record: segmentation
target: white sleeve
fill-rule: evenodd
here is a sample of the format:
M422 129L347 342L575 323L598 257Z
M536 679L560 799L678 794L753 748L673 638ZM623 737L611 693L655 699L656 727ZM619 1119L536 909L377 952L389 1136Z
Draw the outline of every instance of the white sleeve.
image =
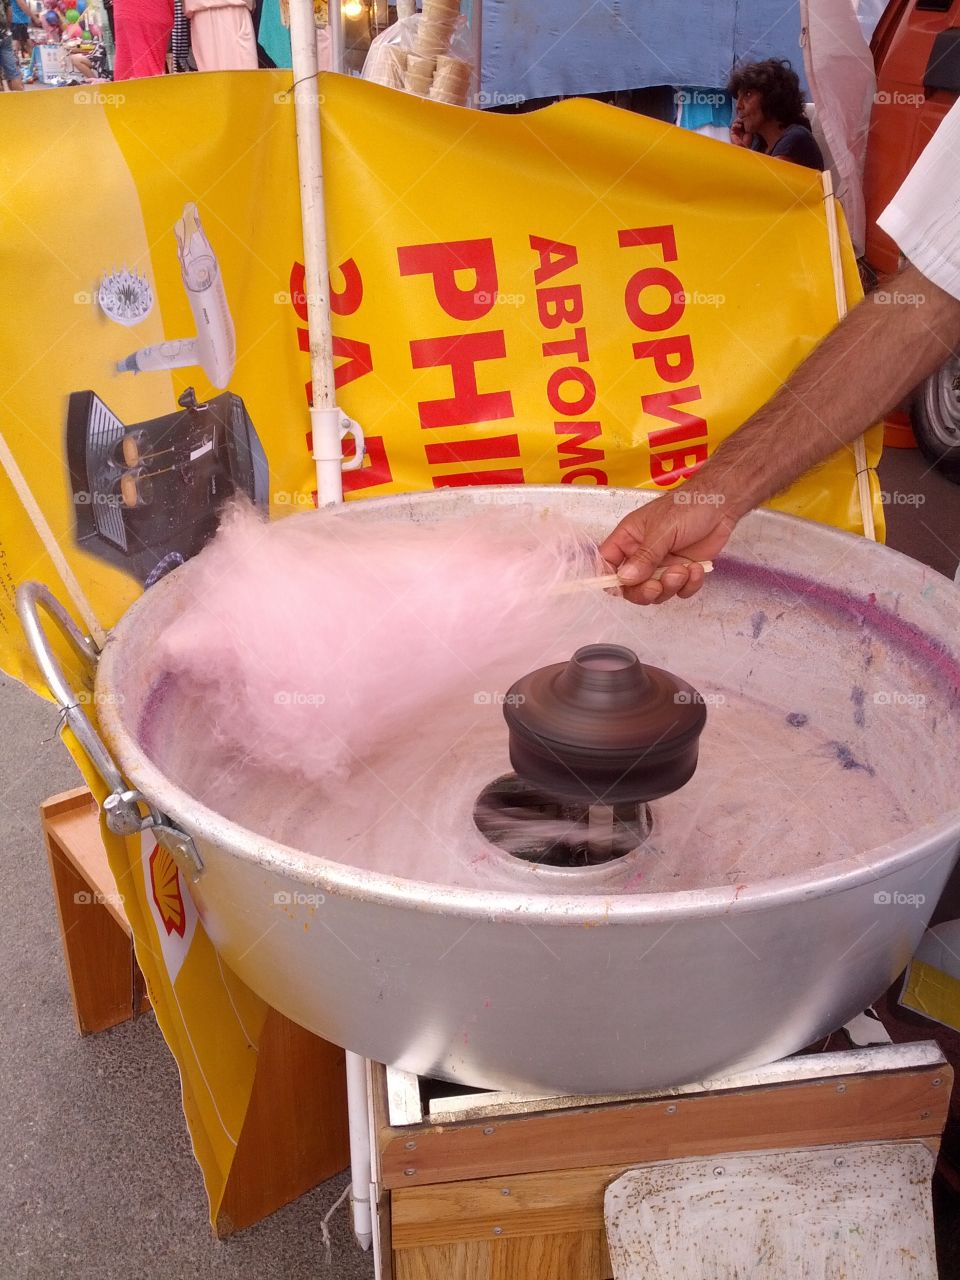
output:
M891 202L878 219L878 226L891 237L911 264L936 285L960 301L960 99L958 99L940 125Z

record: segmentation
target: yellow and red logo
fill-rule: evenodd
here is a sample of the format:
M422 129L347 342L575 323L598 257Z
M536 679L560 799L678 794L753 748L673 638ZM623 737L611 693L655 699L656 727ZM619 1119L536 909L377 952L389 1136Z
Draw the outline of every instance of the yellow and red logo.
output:
M186 914L180 886L178 870L173 859L167 850L157 844L149 858L152 894L164 927L168 935L174 933L183 938L186 926Z

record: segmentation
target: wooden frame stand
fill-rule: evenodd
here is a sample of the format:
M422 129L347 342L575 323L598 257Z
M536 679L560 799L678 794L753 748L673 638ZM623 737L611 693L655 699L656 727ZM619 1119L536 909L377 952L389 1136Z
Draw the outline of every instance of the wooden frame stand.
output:
M271 1010L262 1029L253 1091L215 1227L221 1238L256 1222L347 1167L350 1163L344 1052ZM40 810L60 924L67 972L78 1030L83 1036L113 1027L151 1008L135 956L131 929L123 908L123 894L110 869L100 831L98 804L85 787L47 799Z
M922 1143L936 1154L948 1110L953 1074L935 1043L924 1042L797 1057L704 1086L685 1086L659 1095L628 1098L518 1098L507 1095L464 1095L423 1102L417 1079L370 1064L368 1073L379 1241L378 1275L385 1280L611 1280L613 1272L607 1249L603 1207L605 1188L630 1167L679 1158L872 1142Z
M60 925L68 979L77 1026L81 1036L101 1031L131 1019L150 1008L135 955L131 930L100 833L97 801L86 788L79 788L46 800L41 806L41 819Z

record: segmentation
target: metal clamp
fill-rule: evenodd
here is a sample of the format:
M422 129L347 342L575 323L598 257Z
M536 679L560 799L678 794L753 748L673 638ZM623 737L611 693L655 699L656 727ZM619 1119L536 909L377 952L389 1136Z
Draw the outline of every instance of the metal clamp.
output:
M108 828L117 835L128 836L148 830L170 853L189 880L196 881L203 870L203 863L192 837L175 826L138 791L129 787L100 736L80 704L80 698L67 679L50 643L40 617L41 608L54 623L82 662L91 690L101 650L91 637L82 634L68 613L46 587L36 581L19 585L16 594L16 608L26 639L48 689L61 709L63 719L89 760L110 790L102 805Z
M361 469L364 460L366 449L364 433L359 424L341 410L340 422L341 442L346 434L353 436L355 443L355 452L352 458L344 459L341 465L342 471L351 471Z

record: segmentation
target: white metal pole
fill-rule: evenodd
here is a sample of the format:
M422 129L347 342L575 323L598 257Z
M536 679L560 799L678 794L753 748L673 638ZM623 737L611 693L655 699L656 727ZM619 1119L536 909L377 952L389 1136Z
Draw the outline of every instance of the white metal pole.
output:
M351 1164L352 1200L354 1231L360 1247L366 1251L370 1248L373 1236L371 1200L371 1158L366 1063L363 1057L348 1050L345 1055Z
M343 74L345 69L344 56L344 38L341 0L328 0L328 29L330 38L331 54L331 69L338 74Z
M390 1259L384 1266L384 1246L389 1250L390 1242L381 1236L381 1219L379 1210L381 1198L381 1176L378 1144L377 1121L374 1104L373 1065L369 1059L365 1059L365 1085L367 1105L367 1128L369 1136L369 1153L371 1172L370 1194L374 1271L374 1280L388 1280L387 1273Z
M312 391L311 424L319 506L342 502L342 475L341 416L335 401L331 324L328 287L328 263L323 191L316 32L312 0L290 0L290 21L302 224L304 248L304 288L306 296Z

